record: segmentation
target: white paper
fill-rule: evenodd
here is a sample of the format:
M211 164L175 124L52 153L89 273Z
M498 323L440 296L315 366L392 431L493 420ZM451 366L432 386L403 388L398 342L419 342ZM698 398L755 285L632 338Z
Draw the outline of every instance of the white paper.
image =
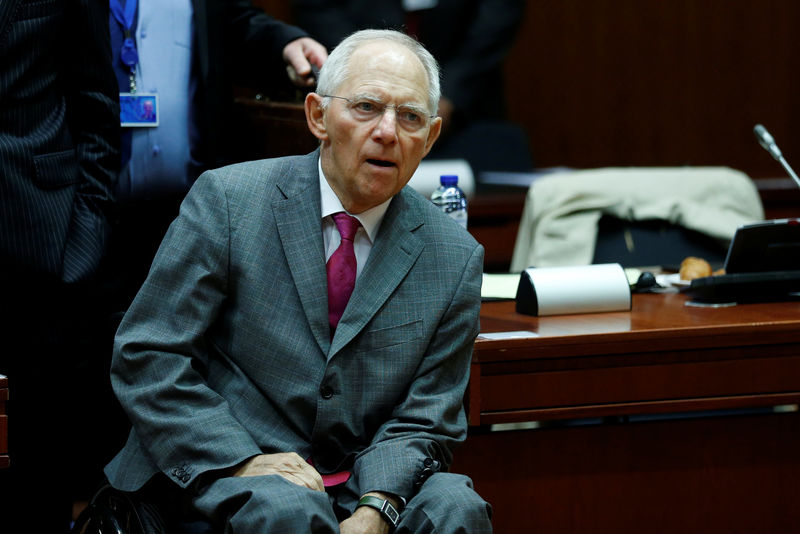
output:
M507 332L500 332L480 333L478 337L489 340L509 339L530 338L535 337L539 337L537 333L530 331L509 331Z
M510 299L514 300L519 283L519 274L490 274L484 273L482 281L481 294L481 298Z

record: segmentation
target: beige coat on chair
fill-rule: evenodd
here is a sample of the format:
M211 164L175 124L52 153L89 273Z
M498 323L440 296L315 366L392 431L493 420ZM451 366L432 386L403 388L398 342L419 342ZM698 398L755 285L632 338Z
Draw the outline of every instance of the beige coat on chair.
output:
M647 168L631 167L627 168L607 168L573 171L545 176L534 181L528 192L511 263L511 272L521 271L531 266L541 267L590 264L593 258L598 221L604 213L629 221L659 219L726 241L730 240L738 226L764 219L764 213L758 192L752 180L744 173L725 167Z

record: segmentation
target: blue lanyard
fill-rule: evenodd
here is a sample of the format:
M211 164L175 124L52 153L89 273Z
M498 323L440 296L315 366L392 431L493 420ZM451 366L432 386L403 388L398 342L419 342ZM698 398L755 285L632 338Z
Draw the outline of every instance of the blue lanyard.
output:
M138 53L136 49L135 41L131 33L131 29L134 22L137 5L137 0L127 0L124 7L120 4L120 0L110 0L110 5L111 11L114 17L123 28L124 40L120 52L120 58L124 64L133 69L138 62Z

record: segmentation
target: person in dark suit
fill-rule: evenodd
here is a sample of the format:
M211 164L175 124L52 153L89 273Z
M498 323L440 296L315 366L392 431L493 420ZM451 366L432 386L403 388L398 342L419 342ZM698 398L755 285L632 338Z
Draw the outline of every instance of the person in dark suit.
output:
M525 137L520 127L508 121L502 68L506 56L514 42L524 14L525 2L521 0L293 0L292 20L330 49L354 30L368 28L390 28L405 32L421 41L440 63L442 68L442 95L437 111L443 122L442 137L431 152L431 157L467 159L476 174L482 171L530 171L533 165Z
M490 509L465 476L447 472L453 448L467 437L463 403L473 344L478 331L483 249L464 229L406 184L440 134L441 119L435 116L439 96L438 65L419 43L397 31L360 31L339 44L322 67L317 89L304 100L309 129L320 141L319 149L309 154L237 164L203 173L189 192L116 336L111 383L133 424L128 443L104 470L112 486L171 510L185 510L182 520L195 514L222 532L388 532L396 520L398 532L491 533ZM332 272L342 256L352 259L348 266L349 302L339 298L343 286ZM341 218L353 224L348 231L340 227Z
M101 345L107 358L111 339L99 310L96 277L106 249L112 203L111 191L118 167L119 109L109 50L106 4L92 0L67 0L56 2L4 0L0 4L0 226L0 277L3 289L0 295L0 373L8 375L11 397L8 403L10 468L0 470L0 530L8 532L12 525L31 531L59 533L68 531L74 490L90 464L96 441L97 408L90 402L106 389L108 363L95 360Z

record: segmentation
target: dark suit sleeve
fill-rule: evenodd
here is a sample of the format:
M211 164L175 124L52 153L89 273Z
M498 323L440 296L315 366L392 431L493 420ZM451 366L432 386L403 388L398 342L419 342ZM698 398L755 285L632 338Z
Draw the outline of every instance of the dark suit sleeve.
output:
M75 147L80 174L69 233L64 252L64 278L68 281L84 278L96 269L105 247L113 205L112 189L119 169L119 110L117 85L111 64L107 3L91 0L70 0L66 19L62 77L66 107L66 122Z
M480 0L456 53L441 64L443 73L442 86L442 95L451 100L458 111L478 105L478 99L487 92L485 84L500 84L501 80L496 79L503 61L515 40L518 28L523 18L525 3L520 0Z
M348 2L333 2L329 0L293 0L292 4L293 10L293 20L307 31L314 38L331 50L343 39L360 28L358 20L364 16L352 16L352 10L359 8L358 3ZM372 6L381 12L377 17L387 20L382 11L393 9L387 5ZM394 14L393 18L399 19L399 15Z
M267 14L261 9L252 5L249 0L227 0L224 4L224 13L226 40L230 45L230 57L225 59L234 62L236 78L243 81L258 84L273 82L277 71L284 79L284 62L282 56L283 48L291 41L307 36L306 32L295 26L277 20Z
M96 207L106 209L112 199L111 191L119 169L119 106L116 79L112 68L108 21L108 7L106 3L93 0L70 0L73 8L68 19L66 37L75 42L73 51L67 54L64 76L66 82L67 118L71 135L75 144L82 173L81 194L93 197Z

